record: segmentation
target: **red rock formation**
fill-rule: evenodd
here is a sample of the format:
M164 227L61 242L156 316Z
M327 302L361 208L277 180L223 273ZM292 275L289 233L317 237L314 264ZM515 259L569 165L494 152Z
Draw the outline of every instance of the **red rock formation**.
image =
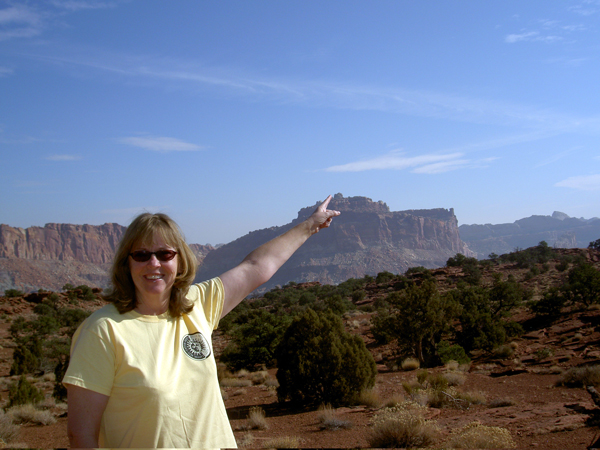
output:
M469 256L474 255L459 238L457 220L452 209L415 210L391 212L386 204L363 197L346 198L336 193L328 208L341 211L341 215L335 218L329 229L312 237L305 245L298 250L264 288L293 281L299 282L316 281L324 283L339 283L351 277L359 277L384 271L401 274L410 267L421 265L430 268L443 266L448 258L459 253ZM317 205L301 209L296 219L287 225L255 231L215 250L207 255L198 273L197 280L206 279L220 274L237 264L253 249L289 229L309 216Z
M14 228L4 224L0 225L0 258L21 258L33 260L51 260L87 262L99 264L106 264L111 262L117 245L127 227L112 223L108 223L101 226L61 224L47 224L43 227Z

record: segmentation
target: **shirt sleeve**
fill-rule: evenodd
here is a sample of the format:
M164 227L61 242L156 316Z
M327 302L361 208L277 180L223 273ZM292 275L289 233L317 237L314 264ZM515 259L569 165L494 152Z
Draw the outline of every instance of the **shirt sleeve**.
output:
M115 373L115 352L114 347L107 338L109 333L105 333L102 324L85 322L80 325L73 337L69 366L63 380L63 384L69 384L88 389L109 396L112 389Z
M224 288L220 278L217 277L210 280L194 285L197 290L198 300L203 309L207 321L213 330L217 329L223 308L224 298Z

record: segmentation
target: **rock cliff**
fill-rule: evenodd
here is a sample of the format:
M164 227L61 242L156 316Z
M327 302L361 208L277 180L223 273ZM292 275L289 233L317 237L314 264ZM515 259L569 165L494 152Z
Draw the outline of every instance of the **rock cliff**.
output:
M590 242L600 238L600 219L596 218L588 219L570 217L564 213L556 211L550 216L536 215L521 219L512 223L476 225L460 225L459 230L460 236L470 249L477 253L478 259L486 259L492 252L499 255L511 252L518 248L528 248L536 245L541 241L546 241L550 246L558 248L586 248Z
M108 223L98 226L49 223L42 227L14 228L4 224L0 225L0 258L20 258L32 260L50 260L87 262L99 264L107 264L111 262L117 245L124 232L126 227L113 223Z
M100 225L47 224L43 227L17 228L0 223L0 292L9 289L17 289L27 291L42 289L49 289L59 291L67 282L75 285L86 284L91 286L106 287L109 281L108 272L117 246L127 227L113 223L108 223ZM200 264L208 253L214 249L211 245L190 244Z
M262 289L268 289L278 284L284 284L290 281L302 282L309 281L318 281L322 283L339 283L351 277L361 277L367 274L374 275L382 271L401 273L414 266L437 267L445 265L448 258L460 253L470 256L475 256L459 238L457 220L452 209L413 210L392 212L386 204L363 197L345 197L341 194L336 194L329 205L330 209L339 210L342 214L335 218L330 228L310 238ZM253 249L291 228L308 217L318 204L300 210L297 218L287 225L254 231L208 254L198 272L197 281L216 276L236 265Z

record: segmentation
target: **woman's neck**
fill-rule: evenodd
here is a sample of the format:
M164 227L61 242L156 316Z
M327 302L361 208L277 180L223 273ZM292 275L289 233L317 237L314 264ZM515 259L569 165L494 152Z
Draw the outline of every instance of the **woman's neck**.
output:
M159 315L164 313L168 311L170 295L166 296L156 296L140 295L137 292L136 299L136 304L135 311L143 315Z

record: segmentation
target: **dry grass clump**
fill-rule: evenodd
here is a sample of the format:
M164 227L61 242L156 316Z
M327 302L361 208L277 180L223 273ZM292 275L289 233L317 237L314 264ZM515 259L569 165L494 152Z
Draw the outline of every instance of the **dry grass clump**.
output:
M40 402L36 403L37 408L45 410L50 409L56 407L56 400L52 397L46 397L45 399Z
M318 410L317 418L320 423L320 429L334 430L351 428L352 424L350 421L343 420L339 418L336 412L330 404L325 404L320 406Z
M484 404L488 401L484 392L480 391L473 392L469 391L470 392L457 392L457 397L462 400L463 400L469 404Z
M466 380L466 376L461 372L449 372L443 375L444 377L447 381L449 386L459 386L464 384Z
M404 396L400 393L393 393L392 396L385 400L384 405L386 407L393 407L398 405L402 403L406 400Z
M239 371L235 373L235 376L238 378L243 378L248 376L250 372L248 370L244 369L240 369Z
M463 409L467 407L471 404L481 404L486 402L485 396L481 393L462 392L454 387L465 382L464 374L458 372L430 374L426 370L422 370L417 373L416 379L408 383L404 383L403 386L406 392L412 400L423 405L428 405L435 408L452 407Z
M257 372L253 372L250 376L250 380L252 384L257 385L264 384L265 382L269 377L268 372L266 371L259 371Z
M439 431L435 421L427 420L423 419L423 412L426 408L413 402L406 402L395 407L382 409L372 420L373 426L371 434L368 438L369 446L376 448L418 448L430 446L438 439Z
M450 371L455 371L459 369L459 364L457 361L453 360L449 360L444 366L445 370Z
M51 382L55 382L56 378L55 374L50 372L49 373L45 373L42 378L44 380L42 381Z
M4 411L0 409L0 440L4 442L4 444L9 444L15 438L19 435L19 427L13 423L13 420L11 416L4 413Z
M494 355L499 358L507 358L511 357L514 353L514 348L510 345L506 344L498 347L493 350Z
M255 406L250 409L247 421L247 425L248 429L252 429L265 430L269 428L264 410L260 407Z
M220 382L221 387L248 387L253 385L252 381L247 379L231 378L223 378Z
M239 448L250 447L252 447L254 443L254 436L250 433L244 433L241 438L241 439L237 441L237 444Z
M364 389L359 395L357 400L358 404L364 405L368 407L375 408L379 407L382 402L379 393L373 388L369 389Z
M20 423L29 423L45 425L49 425L55 423L56 419L50 411L44 410L38 410L33 404L25 404L12 407L6 413L13 418L13 422Z
M288 436L282 436L280 437L276 437L268 440L263 443L263 448L267 449L294 448L300 448L300 440L298 437Z
M509 431L505 428L485 426L476 421L469 424L460 429L453 432L452 435L444 444L449 447L454 448L477 449L490 449L515 448L516 445Z
M513 399L509 398L498 398L489 401L488 404L489 407L492 408L506 407L515 405L516 403Z
M269 378L262 384L269 390L276 390L279 386L279 382L274 378Z
M564 372L561 377L557 382L559 386L563 385L569 387L577 387L596 386L600 384L600 365L592 365L594 366L573 367Z
M401 366L402 370L406 371L410 371L414 370L419 369L420 365L420 363L418 359L409 357L409 358L404 359L401 364Z
M218 362L217 365L217 375L219 382L223 379L228 378L233 378L233 374L228 370L226 365L222 362Z

